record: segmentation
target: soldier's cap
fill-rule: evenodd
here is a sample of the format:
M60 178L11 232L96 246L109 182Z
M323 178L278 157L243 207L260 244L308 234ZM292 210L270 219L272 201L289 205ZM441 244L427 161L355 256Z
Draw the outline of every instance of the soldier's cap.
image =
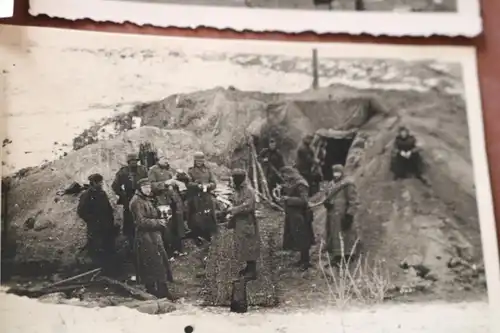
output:
M129 153L128 155L127 153L127 162L134 161L138 161L139 159L137 154L133 153Z
M404 131L410 132L409 131L409 129L405 126L403 125L399 127L399 132Z
M232 168L231 175L234 176L246 176L246 174L245 170L244 170L240 168L234 168L233 170Z
M147 178L144 178L140 179L137 183L138 187L147 186L147 185L151 185L151 183L149 179Z
M88 176L88 181L91 182L96 182L94 183L102 182L103 180L103 176L100 174L96 173L94 174L90 174L92 175Z
M342 165L338 164L332 166L332 171L333 173L338 172L342 172L343 174L344 170L344 167Z
M194 159L197 160L204 160L205 158L205 154L202 152L198 152L194 153Z
M304 140L309 139L310 140L314 138L315 137L311 134L307 134L304 138Z
M168 163L168 160L166 156L161 156L160 158L159 156L158 162L163 163Z

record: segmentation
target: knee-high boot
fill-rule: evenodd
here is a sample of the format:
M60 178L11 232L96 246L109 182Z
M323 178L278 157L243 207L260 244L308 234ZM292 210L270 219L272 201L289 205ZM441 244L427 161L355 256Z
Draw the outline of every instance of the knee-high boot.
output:
M309 249L305 250L302 250L301 252L301 256L300 261L302 262L301 266L301 270L305 271L306 270L310 268L312 266L310 262L310 254Z

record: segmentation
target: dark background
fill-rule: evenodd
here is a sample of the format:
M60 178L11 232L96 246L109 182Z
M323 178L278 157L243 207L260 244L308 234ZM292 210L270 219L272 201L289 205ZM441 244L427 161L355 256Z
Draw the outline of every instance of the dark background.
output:
M195 30L172 28L158 28L150 26L138 26L133 24L97 23L87 20L70 21L61 19L52 19L46 16L30 17L28 12L29 6L29 0L15 0L14 18L0 19L0 24L10 24L28 26L40 26L73 29L125 33L195 37L255 39L326 42L343 42L401 44L426 45L458 45L475 46L477 50L479 77L483 110L488 158L494 199L498 239L500 240L500 0L481 0L484 31L480 36L472 39L464 38L438 37L422 38L372 37L367 35L353 36L344 34L328 35L318 35L313 33L287 34L275 32L263 33L244 32L240 33L228 30L220 30L205 28L200 28ZM498 95L499 99L494 98Z

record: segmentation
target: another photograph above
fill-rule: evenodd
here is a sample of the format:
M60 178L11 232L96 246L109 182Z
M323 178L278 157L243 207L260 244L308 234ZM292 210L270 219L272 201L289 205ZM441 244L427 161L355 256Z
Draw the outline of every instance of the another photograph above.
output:
M396 11L419 12L458 12L457 0L117 0L121 1L146 2L154 3L196 5L259 8L288 9L297 9L343 11Z
M84 2L77 0L69 0L62 2L55 0L31 0L31 15L45 14L54 17L60 17L73 20L87 18L97 21L132 22L141 25L145 24L162 27L179 27L186 28L207 27L240 31L278 31L288 33L312 32L321 33L337 33L403 36L424 36L437 35L474 37L482 32L479 0L89 0Z
M3 60L2 80L5 102L2 167L2 280L0 318L6 332L44 332L39 325L47 325L47 332L81 332L85 330L120 332L164 329L166 320L172 332L182 332L185 325L195 324L198 332L303 332L312 327L322 332L419 333L485 333L498 315L500 289L498 247L483 128L475 49L466 47L280 42L179 38L27 27L3 26L0 31ZM26 312L40 315L40 320L25 320Z

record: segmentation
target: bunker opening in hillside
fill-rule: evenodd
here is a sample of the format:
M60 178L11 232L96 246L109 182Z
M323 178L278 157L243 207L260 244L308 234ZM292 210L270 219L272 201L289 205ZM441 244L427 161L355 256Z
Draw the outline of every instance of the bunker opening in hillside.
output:
M332 166L339 164L345 166L349 152L356 137L357 133L356 131L338 131L330 129L330 130L323 129L316 132L317 142L319 149L324 151L322 158L322 168L323 180L328 181L332 180Z

